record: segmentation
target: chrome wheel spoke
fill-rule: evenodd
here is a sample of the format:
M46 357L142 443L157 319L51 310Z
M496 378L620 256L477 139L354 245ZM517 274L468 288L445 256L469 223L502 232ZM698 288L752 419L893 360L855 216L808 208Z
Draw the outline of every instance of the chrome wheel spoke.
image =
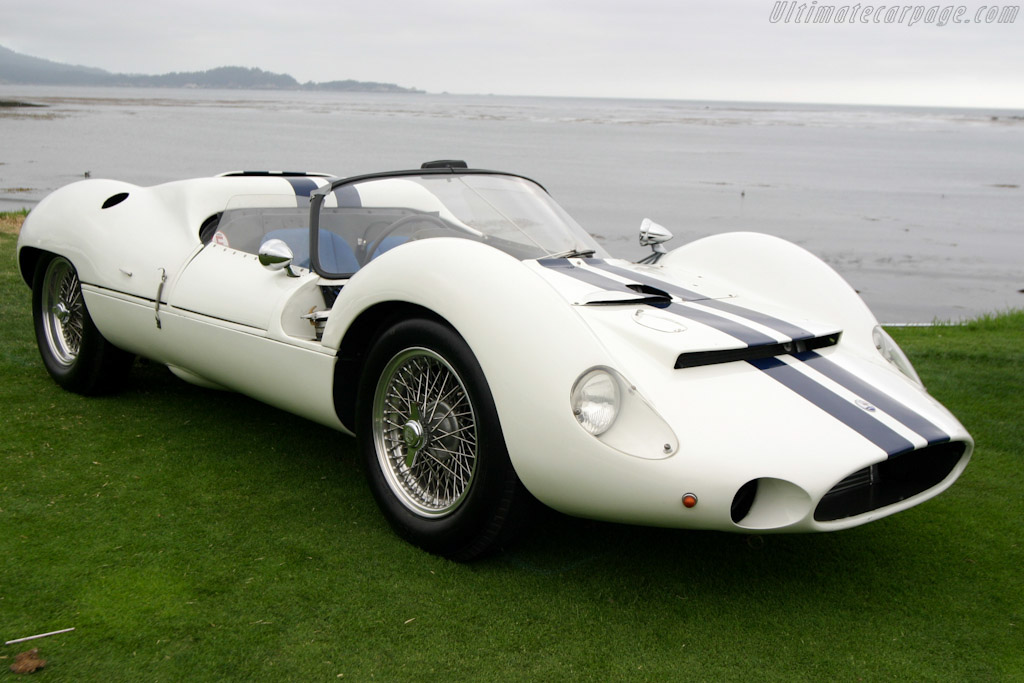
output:
M436 352L423 348L409 348L396 355L385 367L378 383L374 400L374 439L381 468L390 487L406 507L423 516L434 517L449 514L463 501L475 474L477 454L477 421L466 387L453 367Z
M70 263L61 258L53 260L48 266L44 278L42 293L43 299L42 303L43 325L47 344L55 360L65 367L72 365L79 354L84 333L85 308L80 285L77 275Z

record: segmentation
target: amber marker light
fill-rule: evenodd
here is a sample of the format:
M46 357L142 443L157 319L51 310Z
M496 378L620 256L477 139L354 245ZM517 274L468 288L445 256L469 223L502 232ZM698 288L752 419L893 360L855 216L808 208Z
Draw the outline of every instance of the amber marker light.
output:
M687 508L691 508L695 507L698 501L697 496L691 493L683 494L682 501L683 505Z

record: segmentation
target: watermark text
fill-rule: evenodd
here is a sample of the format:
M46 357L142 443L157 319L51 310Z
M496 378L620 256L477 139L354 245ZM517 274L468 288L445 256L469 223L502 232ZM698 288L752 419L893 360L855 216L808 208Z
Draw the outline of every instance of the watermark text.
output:
M1009 5L983 5L973 8L963 5L867 5L863 4L843 5L824 5L815 0L808 2L776 0L769 16L770 23L819 24L902 24L909 27L921 24L941 27L953 24L1008 24L1016 21L1021 6Z

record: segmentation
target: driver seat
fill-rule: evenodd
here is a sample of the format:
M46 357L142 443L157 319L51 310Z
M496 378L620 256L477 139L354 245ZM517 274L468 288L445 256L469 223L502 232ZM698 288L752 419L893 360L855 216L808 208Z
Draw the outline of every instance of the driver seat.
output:
M327 271L334 273L353 273L360 267L352 249L344 239L333 232L320 229L318 236L320 265ZM266 234L261 243L273 239L280 239L288 245L293 254L293 265L307 269L311 267L310 244L310 231L306 228L277 229Z

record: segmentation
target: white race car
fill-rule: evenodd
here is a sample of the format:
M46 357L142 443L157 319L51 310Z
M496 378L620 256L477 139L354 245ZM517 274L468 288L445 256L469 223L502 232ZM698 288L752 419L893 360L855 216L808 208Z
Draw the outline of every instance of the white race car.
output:
M703 238L668 252L664 228L645 220L640 239L654 250L640 265L609 257L534 181L445 160L412 170L336 179L323 174L248 172L142 187L110 180L87 180L59 189L28 215L17 246L21 273L32 289L36 338L46 369L62 387L85 394L115 389L137 355L149 358L194 384L236 391L356 436L371 488L385 516L401 536L434 553L465 560L505 544L536 500L570 515L646 525L763 533L825 531L856 526L914 506L951 486L969 461L974 442L958 421L926 392L909 362L850 286L822 261L791 243L762 234L732 233Z

